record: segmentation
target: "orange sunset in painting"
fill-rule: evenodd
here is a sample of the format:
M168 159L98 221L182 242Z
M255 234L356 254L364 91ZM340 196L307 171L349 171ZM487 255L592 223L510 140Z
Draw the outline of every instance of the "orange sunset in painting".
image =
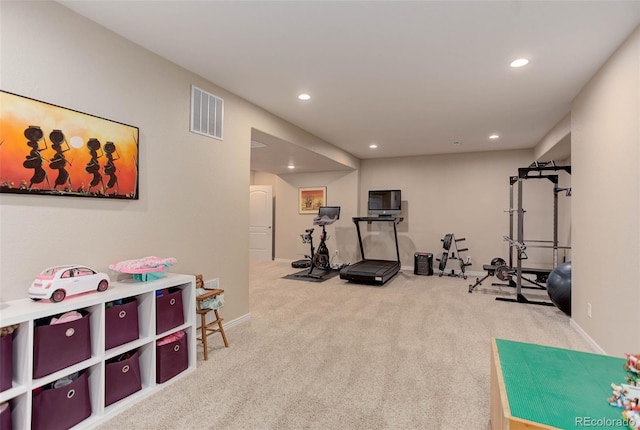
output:
M325 205L326 197L326 188L322 187L316 188L299 188L299 213L317 213L319 208L320 207Z
M0 192L9 193L80 196L134 199L138 199L138 128L9 93L0 90Z

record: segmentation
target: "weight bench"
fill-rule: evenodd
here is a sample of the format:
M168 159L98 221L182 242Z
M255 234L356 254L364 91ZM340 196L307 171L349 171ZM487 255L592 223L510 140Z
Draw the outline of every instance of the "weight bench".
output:
M476 282L469 286L468 292L472 293L474 289L490 276L497 275L500 280L506 281L510 282L507 284L500 284L492 283L493 286L503 286L516 287L515 283L511 280L511 275L515 274L516 270L505 265L498 266L492 265L483 265L483 270L487 271L487 274L482 278L476 278ZM525 288L530 288L546 290L546 287L540 283L546 281L550 272L550 270L545 269L523 268L521 273L536 274L536 280L534 281L525 277L521 278L531 283L536 287L522 287Z
M493 276L495 275L496 267L497 266L491 265L483 265L483 270L487 271L487 274L481 279L476 277L476 281L473 285L469 285L468 293L472 293L475 288L479 285L481 285L483 281L487 279L488 277Z

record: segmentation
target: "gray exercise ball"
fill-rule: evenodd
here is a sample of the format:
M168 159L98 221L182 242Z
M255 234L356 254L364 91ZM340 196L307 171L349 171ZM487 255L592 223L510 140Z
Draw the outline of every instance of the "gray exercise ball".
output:
M552 270L547 280L547 292L553 304L567 315L571 316L571 261L560 264Z

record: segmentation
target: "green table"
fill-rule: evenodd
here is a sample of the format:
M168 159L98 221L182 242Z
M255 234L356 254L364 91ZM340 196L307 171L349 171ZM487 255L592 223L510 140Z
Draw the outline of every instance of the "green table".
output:
M492 338L491 401L491 425L493 430L538 429L582 429L586 427L597 428L626 429L621 409L608 405L607 400L612 394L610 383L618 384L625 382L626 374L623 368L625 359L558 348Z

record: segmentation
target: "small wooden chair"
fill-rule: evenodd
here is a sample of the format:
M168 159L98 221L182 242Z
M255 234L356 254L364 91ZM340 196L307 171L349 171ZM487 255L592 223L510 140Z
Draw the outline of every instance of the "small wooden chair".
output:
M228 342L222 324L223 319L221 318L217 309L202 308L202 304L205 300L217 297L217 296L225 292L221 289L207 289L205 293L196 296L196 312L201 318L200 326L201 336L196 339L202 341L204 352L204 360L208 360L208 353L207 336L213 333L221 333L225 347L228 347ZM196 275L196 288L204 288L204 284L202 275ZM215 320L208 323L206 321L206 315L213 310L215 316Z

